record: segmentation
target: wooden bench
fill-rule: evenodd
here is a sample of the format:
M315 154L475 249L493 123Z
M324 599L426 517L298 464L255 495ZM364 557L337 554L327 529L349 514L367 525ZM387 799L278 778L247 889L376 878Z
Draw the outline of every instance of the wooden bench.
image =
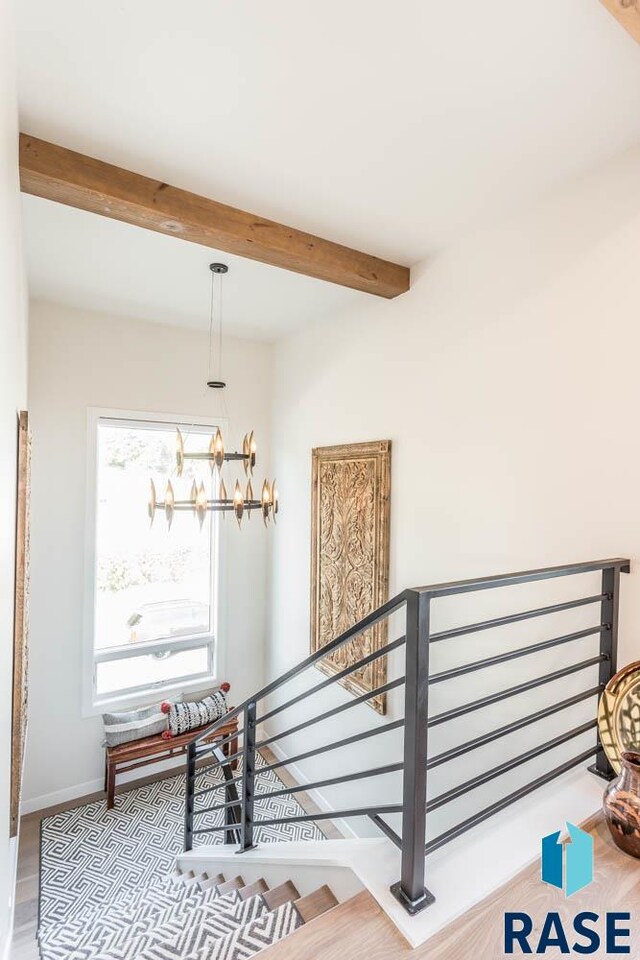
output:
M114 805L116 775L186 753L187 744L200 731L196 729L185 734L164 740L160 734L132 741L116 746L105 748L105 790L107 797L107 808L111 809ZM237 735L238 725L237 717L220 725L213 733L202 742L212 744L233 734ZM221 747L226 757L235 755L238 751L238 743L236 735ZM237 759L231 761L231 766L234 770L237 765Z

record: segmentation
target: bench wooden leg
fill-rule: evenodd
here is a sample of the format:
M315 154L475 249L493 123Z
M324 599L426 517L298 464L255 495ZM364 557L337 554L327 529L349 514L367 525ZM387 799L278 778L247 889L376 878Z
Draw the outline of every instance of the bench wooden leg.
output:
M234 756L238 751L238 741L236 737L234 739L222 745L222 749L225 757ZM230 765L232 770L236 769L238 764L238 760L237 758L232 761Z
M116 764L107 760L106 767L106 783L107 805L107 809L112 809L115 802L116 768Z
M230 755L232 756L238 753L238 740L239 739L235 738L229 742L230 750ZM231 766L232 770L236 770L238 765L238 757L231 762Z

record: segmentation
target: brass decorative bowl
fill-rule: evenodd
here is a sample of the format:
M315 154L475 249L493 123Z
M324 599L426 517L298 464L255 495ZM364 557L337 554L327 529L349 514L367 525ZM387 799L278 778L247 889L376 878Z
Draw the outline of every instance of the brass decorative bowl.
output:
M620 774L622 767L621 757L624 752L640 751L640 660L621 669L608 683L600 700L598 714L598 722L601 741L606 755L616 774Z

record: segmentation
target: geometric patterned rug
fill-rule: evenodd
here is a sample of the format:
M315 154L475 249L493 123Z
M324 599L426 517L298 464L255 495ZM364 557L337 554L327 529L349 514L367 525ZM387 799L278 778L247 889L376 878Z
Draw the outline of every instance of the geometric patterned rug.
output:
M115 894L167 873L183 849L185 776L180 774L117 794L115 808L107 810L105 799L44 818L41 823L40 878L40 921L63 920L70 911L82 906L98 905L112 898ZM273 770L257 771L254 809L255 819L301 815L304 811L293 795L260 801L259 793L279 789L285 786ZM256 841L324 839L324 835L312 821L255 828ZM197 776L197 790L222 782L221 768L214 768ZM223 824L223 810L197 817L197 829ZM194 838L195 847L200 843L223 843L221 831ZM203 807L221 802L222 790L196 800Z

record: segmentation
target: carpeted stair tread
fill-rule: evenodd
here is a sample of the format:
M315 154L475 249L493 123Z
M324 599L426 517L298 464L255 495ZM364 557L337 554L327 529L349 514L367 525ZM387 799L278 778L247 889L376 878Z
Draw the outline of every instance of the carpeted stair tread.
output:
M292 902L287 902L273 911L268 911L255 920L231 932L224 937L211 944L208 950L183 955L179 960L247 960L251 957L295 932L303 923ZM165 960L160 954L146 953L137 960Z
M170 921L203 903L221 899L216 887L203 891L193 885L181 885L175 890L163 890L157 897L131 908L122 905L108 910L90 922L75 921L48 928L40 937L42 960L56 960L67 951L89 945L95 948L118 937L133 937L157 925Z
M157 874L140 883L130 887L126 887L111 895L105 900L98 902L91 900L84 901L79 900L62 914L57 913L40 920L39 930L43 931L51 927L63 924L71 920L84 920L88 921L108 910L120 905L126 905L131 907L143 902L147 897L151 897L165 890L183 890L185 879L195 875L193 871L183 872L174 871L170 873Z
M109 920L116 922L121 917L135 919L137 914L157 912L192 897L202 889L202 882L215 888L215 884L209 884L208 874L203 874L197 883L188 882L174 877L139 888L134 892L130 891L124 896L96 907L88 908L80 913L56 922L43 925L38 932L40 943L48 942L62 937L71 936L73 931L85 931Z
M90 960L156 960L246 960L292 933L302 925L302 921L293 904L289 902L273 911L264 911L261 915L221 936L208 936L205 932L199 931L197 937L185 938L180 942L149 943L139 952L127 954L119 952L95 954ZM81 960L73 956L70 960Z
M166 960L184 957L210 949L213 944L239 927L245 926L266 913L267 909L259 895L243 902L235 892L188 910L180 911L172 921L153 926L141 934L129 936L124 935L116 936L94 949L88 946L65 953L65 960L135 960L149 952L154 956Z

